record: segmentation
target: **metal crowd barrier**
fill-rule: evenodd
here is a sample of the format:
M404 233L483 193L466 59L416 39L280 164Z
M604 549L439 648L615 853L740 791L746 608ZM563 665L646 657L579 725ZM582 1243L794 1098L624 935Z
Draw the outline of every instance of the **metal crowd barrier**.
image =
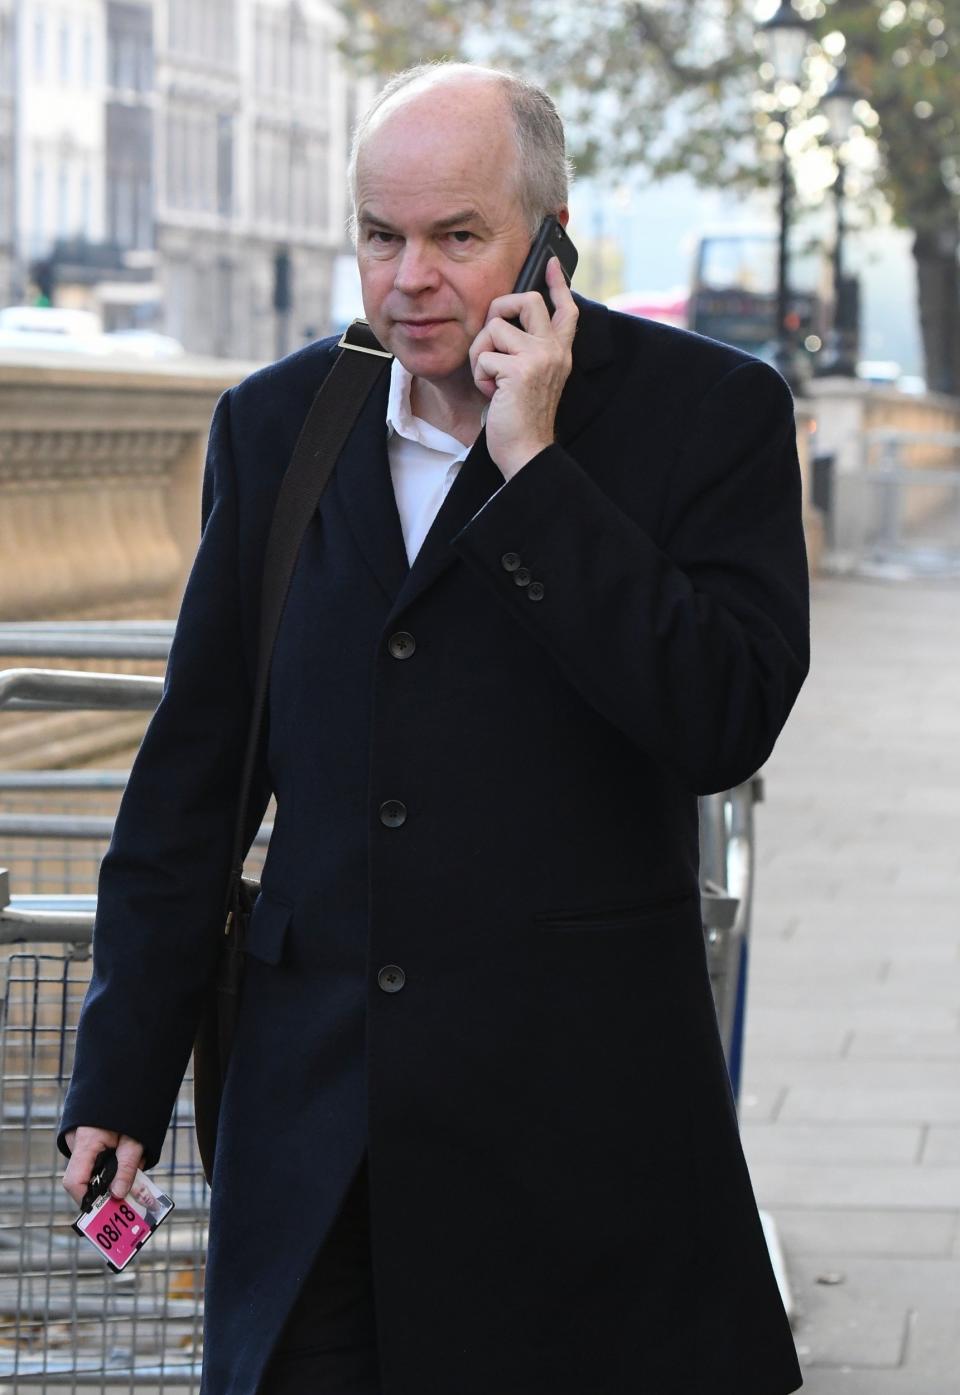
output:
M19 894L0 870L0 1394L21 1389L196 1390L200 1373L203 1274L208 1196L194 1140L191 1077L185 1079L161 1158L152 1174L177 1205L131 1269L114 1276L91 1250L89 1255L69 1226L76 1209L59 1185L64 1163L55 1148L55 1132L71 1070L77 1019L88 979L95 896ZM735 1090L739 1081L753 874L753 805L763 794L759 776L734 790L700 799L701 897L707 953L723 1044ZM78 707L149 709L160 699L161 678L16 668L0 672L0 710L61 710ZM0 652L24 654L24 643L36 644L33 654L126 657L144 627L0 626ZM45 839L108 839L112 816L0 814L0 836ZM60 792L121 792L126 772L0 772L0 794L28 791L47 797ZM261 848L270 838L266 824L256 839Z
M100 1388L139 1390L198 1386L202 1327L202 1292L208 1197L195 1147L190 1077L184 1083L160 1161L152 1174L177 1205L131 1268L115 1276L69 1227L78 1210L59 1185L64 1164L54 1138L70 1072L77 1019L88 979L94 898L10 898L5 872L0 871L0 965L3 975L0 1026L0 1390Z
M74 658L167 659L174 629L174 621L72 621L67 622L20 622L0 623L0 654L17 656L23 658L47 657Z

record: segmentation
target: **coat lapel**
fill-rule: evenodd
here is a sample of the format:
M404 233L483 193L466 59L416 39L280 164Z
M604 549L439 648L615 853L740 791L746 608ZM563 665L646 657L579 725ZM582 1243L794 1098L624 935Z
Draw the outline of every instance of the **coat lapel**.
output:
M408 606L458 558L450 541L505 482L486 449L485 435L482 431L460 470L432 524L397 594L391 615L391 622L401 610ZM576 297L581 313L574 345L574 365L562 396L557 417L556 436L559 444L568 445L585 429L609 395L609 383L603 369L611 364L612 352L606 307Z
M371 393L338 461L335 477L341 504L358 547L391 603L397 595L410 572L387 456L386 416L390 374L384 374L383 379Z

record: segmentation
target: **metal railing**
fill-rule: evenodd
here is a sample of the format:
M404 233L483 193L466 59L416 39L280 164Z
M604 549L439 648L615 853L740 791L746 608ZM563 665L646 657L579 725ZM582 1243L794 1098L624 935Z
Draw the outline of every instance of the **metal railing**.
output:
M80 1244L70 1226L77 1210L60 1185L64 1161L56 1149L56 1131L70 1073L77 1020L88 980L92 905L55 909L25 901L8 903L4 875L0 872L0 942L30 941L2 957L2 1018L0 1022L0 1389L161 1388L165 1385L197 1389L202 1331L202 1293L208 1197L195 1147L190 1076L185 1080L154 1176L177 1205L131 1270L114 1276L91 1250Z
M72 658L167 659L174 629L173 621L71 621L67 622L16 622L0 623L0 654L24 658L47 657Z

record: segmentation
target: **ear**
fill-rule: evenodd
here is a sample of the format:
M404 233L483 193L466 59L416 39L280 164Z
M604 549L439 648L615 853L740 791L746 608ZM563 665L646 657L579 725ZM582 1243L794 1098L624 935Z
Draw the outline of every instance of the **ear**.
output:
M564 229L569 221L569 207L565 205L556 213L557 220Z

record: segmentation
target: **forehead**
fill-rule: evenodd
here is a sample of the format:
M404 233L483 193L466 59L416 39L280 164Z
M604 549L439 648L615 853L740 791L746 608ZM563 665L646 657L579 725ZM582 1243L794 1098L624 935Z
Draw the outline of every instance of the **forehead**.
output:
M432 88L384 111L369 132L358 154L356 184L358 212L379 211L377 205L386 200L403 205L410 213L438 219L460 207L475 206L486 209L517 204L517 151L512 117L503 94L487 85L473 83Z

